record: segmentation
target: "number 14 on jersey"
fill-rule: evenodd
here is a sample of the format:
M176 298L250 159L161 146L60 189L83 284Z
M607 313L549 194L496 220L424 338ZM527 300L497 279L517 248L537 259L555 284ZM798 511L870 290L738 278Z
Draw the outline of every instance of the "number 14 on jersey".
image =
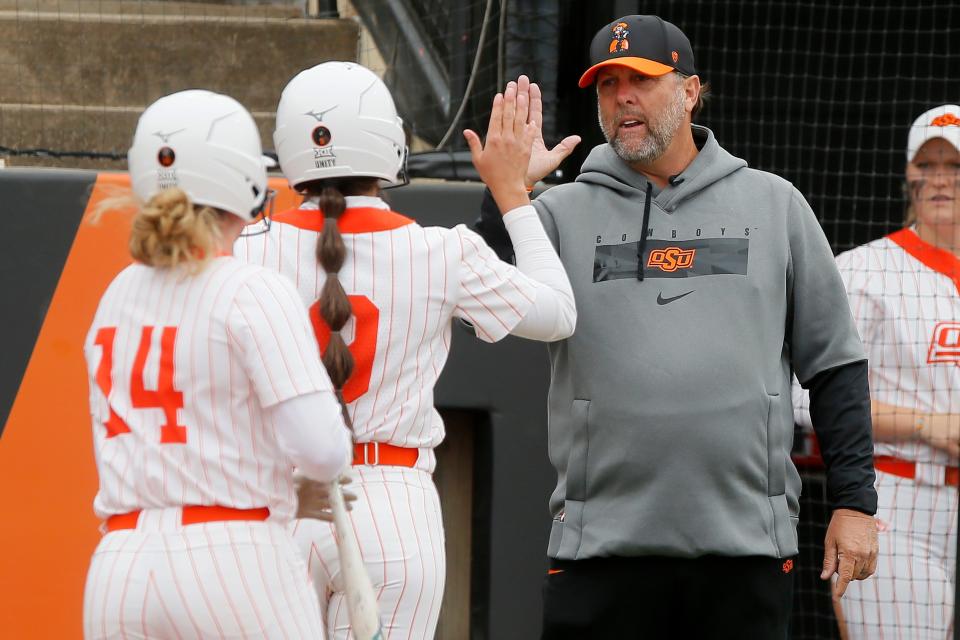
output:
M163 411L165 420L160 429L160 443L165 444L187 443L187 427L178 423L177 411L184 406L183 393L174 388L174 355L177 327L165 327L161 328L159 372L156 389L147 389L144 377L144 368L152 347L154 326L142 326L140 340L129 382L129 392L133 409L159 409ZM97 385L108 401L110 415L105 425L108 438L132 432L127 423L118 415L110 401L113 385L114 345L117 327L103 327L97 330L94 343L102 348L102 356L95 377Z

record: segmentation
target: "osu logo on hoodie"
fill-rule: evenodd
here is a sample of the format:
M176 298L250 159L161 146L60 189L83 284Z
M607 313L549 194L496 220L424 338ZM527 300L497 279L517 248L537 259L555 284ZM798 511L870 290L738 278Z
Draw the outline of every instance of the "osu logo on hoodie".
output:
M647 264L647 268L658 268L665 272L673 272L679 269L688 269L692 267L695 259L696 249L684 250L678 247L667 247L662 249L656 249L650 252Z

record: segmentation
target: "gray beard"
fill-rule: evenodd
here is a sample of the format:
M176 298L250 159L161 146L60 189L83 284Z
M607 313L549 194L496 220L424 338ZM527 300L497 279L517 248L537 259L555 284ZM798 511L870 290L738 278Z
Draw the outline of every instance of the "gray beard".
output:
M684 105L685 95L680 83L674 100L665 111L659 114L653 119L645 119L649 134L637 142L626 143L608 129L598 109L598 118L600 126L606 140L621 159L628 163L648 164L658 159L666 151L683 122L685 114ZM626 112L618 111L611 122L616 122Z

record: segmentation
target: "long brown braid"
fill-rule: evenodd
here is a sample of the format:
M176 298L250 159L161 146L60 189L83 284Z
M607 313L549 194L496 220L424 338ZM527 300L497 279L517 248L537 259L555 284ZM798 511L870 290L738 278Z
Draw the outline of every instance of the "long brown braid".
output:
M306 186L306 192L317 199L317 204L325 219L323 229L318 238L316 249L317 260L326 273L326 280L319 297L319 314L331 331L330 339L322 359L340 402L345 423L352 429L352 422L348 414L343 394L343 387L349 379L354 369L354 358L342 337L340 331L352 315L352 307L338 276L346 257L346 246L336 223L346 208L345 196L364 191L377 183L376 179L361 178L359 179L329 180L316 181Z
M336 222L345 209L345 199L337 184L323 184L317 195L319 208L325 218L323 229L317 240L316 257L326 273L326 280L319 296L319 315L331 330L330 339L321 359L328 373L340 403L345 423L352 429L352 425L343 395L343 387L352 373L354 366L354 359L340 333L352 314L351 304L338 276L346 255L346 247Z

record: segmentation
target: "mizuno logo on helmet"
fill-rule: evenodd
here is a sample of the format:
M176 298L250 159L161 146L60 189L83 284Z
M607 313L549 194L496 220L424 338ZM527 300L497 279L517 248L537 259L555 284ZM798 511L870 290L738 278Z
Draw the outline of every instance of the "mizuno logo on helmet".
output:
M334 106L329 108L318 112L314 110L309 111L304 114L315 118L317 122L322 122L323 118L325 114L337 108L338 104Z
M160 131L155 132L152 134L160 138L165 144L169 142L170 137L176 134L186 130L186 128L182 128L182 129L167 133L164 133Z

